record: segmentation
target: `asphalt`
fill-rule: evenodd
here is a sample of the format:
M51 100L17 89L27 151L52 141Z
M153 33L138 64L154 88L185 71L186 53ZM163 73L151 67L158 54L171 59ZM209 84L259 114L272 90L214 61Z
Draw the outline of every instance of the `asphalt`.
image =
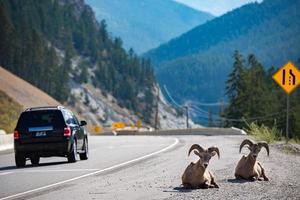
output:
M91 199L168 199L287 199L300 199L300 155L288 154L284 153L271 145L269 158L263 149L258 158L265 168L267 176L271 178L269 182L258 182L236 181L233 176L235 165L243 154L248 154L246 149L239 155L238 148L240 143L246 136L170 136L166 137L144 136L95 136L90 138L90 159L72 164L68 164L64 158L53 158L43 159L41 166L18 169L14 168L13 153L0 154L0 199L10 196L14 199ZM196 161L197 157L193 155L188 158L187 151L192 143L198 143L206 148L210 146L219 146L221 158L213 157L208 167L215 175L220 188L204 190L186 190L181 187L181 176L186 166L192 161Z
M67 163L67 159L58 157L42 158L39 166L33 167L28 160L25 168L15 168L14 155L12 151L9 151L5 154L0 154L0 199L6 197L56 183L96 172L141 157L160 150L176 142L173 138L151 137L132 137L124 136L120 137L108 136L99 137L95 136L90 136L89 140L90 156L87 161L79 161L75 163Z

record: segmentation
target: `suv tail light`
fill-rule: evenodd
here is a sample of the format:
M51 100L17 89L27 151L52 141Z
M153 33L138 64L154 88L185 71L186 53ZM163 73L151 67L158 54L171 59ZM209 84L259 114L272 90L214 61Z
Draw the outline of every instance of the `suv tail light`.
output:
M71 136L71 128L70 127L66 127L65 129L64 127L64 136L69 137L67 136Z
M14 130L14 139L17 140L20 138L20 134L18 130Z

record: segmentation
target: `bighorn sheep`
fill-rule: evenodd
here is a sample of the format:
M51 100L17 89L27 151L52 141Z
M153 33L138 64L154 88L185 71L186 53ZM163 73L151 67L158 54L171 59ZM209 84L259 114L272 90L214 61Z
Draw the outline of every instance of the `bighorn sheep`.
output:
M197 144L193 144L190 148L188 153L188 157L190 155L191 151L195 150L194 152L200 159L195 163L191 162L185 170L183 175L182 176L182 183L184 187L189 188L201 188L205 189L210 188L219 188L219 187L215 181L215 178L212 173L208 170L207 171L207 167L211 158L212 157L217 154L220 159L220 155L219 150L217 147L211 147L206 150L201 147L201 146Z
M266 181L270 180L266 177L265 172L265 171L261 164L256 159L262 147L266 149L268 157L269 155L269 147L267 143L265 142L258 142L257 144L252 141L248 139L245 139L241 144L239 150L240 154L242 149L246 144L250 152L248 156L243 156L238 163L236 168L235 171L235 176L238 180L239 179L258 180L262 181L262 180Z

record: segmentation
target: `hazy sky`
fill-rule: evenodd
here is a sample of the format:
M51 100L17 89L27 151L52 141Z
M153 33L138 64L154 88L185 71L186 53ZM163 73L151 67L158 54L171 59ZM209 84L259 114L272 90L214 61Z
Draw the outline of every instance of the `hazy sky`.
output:
M261 0L174 0L181 3L182 3L199 10L205 11L211 13L216 16L218 16L234 9L235 8L240 7L240 6L250 2L256 2L254 1L261 2L263 1Z

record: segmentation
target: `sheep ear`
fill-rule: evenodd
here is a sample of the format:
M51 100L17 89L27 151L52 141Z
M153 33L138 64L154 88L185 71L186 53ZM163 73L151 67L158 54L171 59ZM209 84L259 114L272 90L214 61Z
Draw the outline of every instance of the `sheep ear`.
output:
M213 156L217 154L219 159L220 157L220 152L218 147L213 146L213 147L208 148L208 152L212 155L210 156Z
M212 157L216 155L216 152L214 151L210 153L212 154L211 155Z
M249 146L246 147L251 151L252 151L251 147Z

